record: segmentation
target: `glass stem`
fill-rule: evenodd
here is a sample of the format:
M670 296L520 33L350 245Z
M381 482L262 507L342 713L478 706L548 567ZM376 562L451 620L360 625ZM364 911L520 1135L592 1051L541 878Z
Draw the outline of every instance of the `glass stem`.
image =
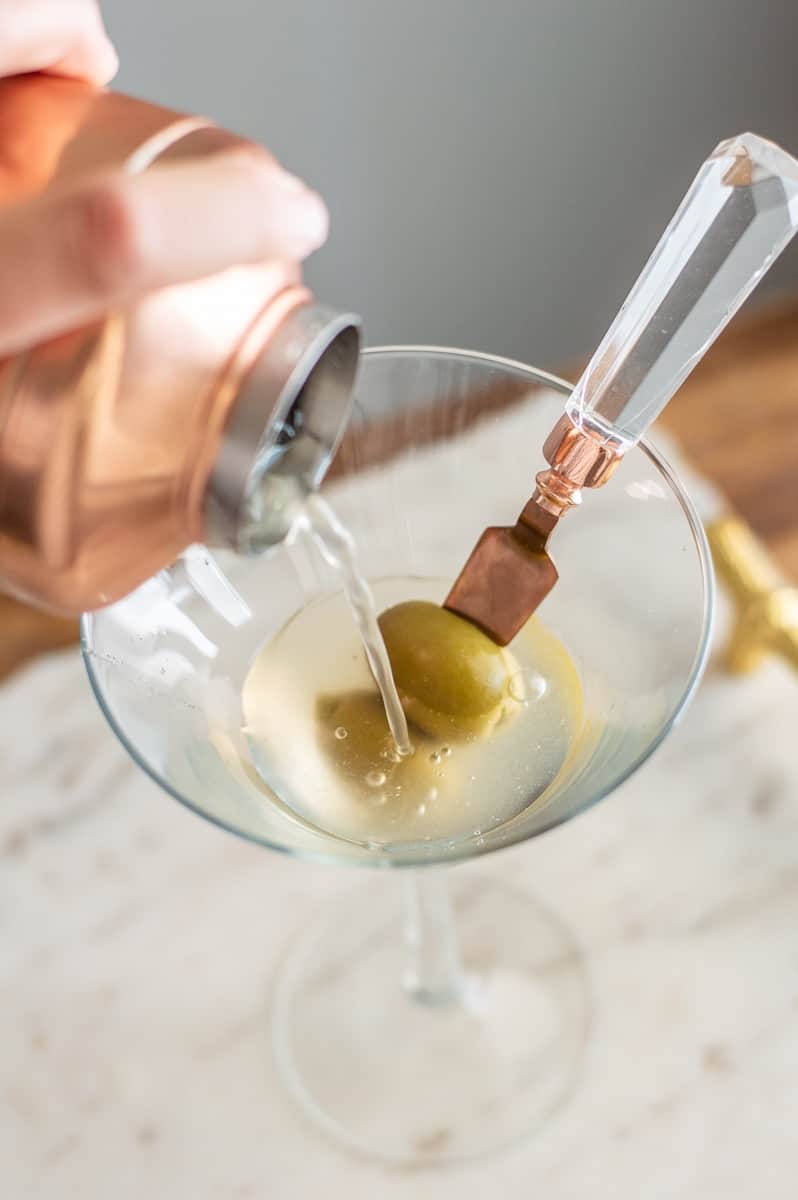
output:
M403 982L407 991L417 1002L431 1006L441 1006L458 1002L464 991L464 977L461 965L453 909L444 868L424 868L404 872L404 935L406 962Z

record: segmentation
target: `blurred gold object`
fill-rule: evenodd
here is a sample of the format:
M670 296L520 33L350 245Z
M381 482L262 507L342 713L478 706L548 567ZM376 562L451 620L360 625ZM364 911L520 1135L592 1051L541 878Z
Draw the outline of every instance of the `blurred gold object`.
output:
M767 654L776 654L798 671L798 587L788 584L746 523L734 516L726 516L707 524L707 534L719 578L724 582L735 605L736 617L726 654L726 666L735 673L746 673L755 669Z

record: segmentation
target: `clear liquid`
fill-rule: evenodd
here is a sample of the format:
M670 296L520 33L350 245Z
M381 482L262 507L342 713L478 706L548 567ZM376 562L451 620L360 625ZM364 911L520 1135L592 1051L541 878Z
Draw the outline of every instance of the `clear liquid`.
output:
M306 502L307 528L317 549L338 574L368 662L381 696L387 721L396 749L400 756L409 756L413 748L410 740L406 718L393 677L390 661L378 621L378 616L370 587L358 568L355 541L322 496L313 495Z
M336 836L378 846L441 841L449 845L479 836L520 814L540 797L560 770L582 725L582 698L578 675L563 645L534 617L511 645L519 673L507 682L510 694L522 699L514 715L488 736L454 744L442 744L412 732L413 754L399 756L379 701L379 692L352 611L355 607L343 592L314 601L296 614L257 655L242 688L244 732L254 766L264 783L297 815ZM446 581L414 578L388 579L373 584L373 591L356 578L362 628L376 628L376 612L407 599L442 601L448 588ZM357 571L349 538L343 558L357 578ZM314 516L316 538L329 536L322 523ZM331 554L340 558L340 543Z

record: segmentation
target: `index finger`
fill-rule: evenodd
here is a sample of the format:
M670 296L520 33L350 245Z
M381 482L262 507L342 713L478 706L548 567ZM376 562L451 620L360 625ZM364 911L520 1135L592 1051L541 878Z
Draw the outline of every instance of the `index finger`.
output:
M274 261L287 279L297 273L285 266L303 259L326 239L327 215L322 199L268 158L240 152L198 162L166 164L132 176L109 174L93 177L68 190L51 193L0 212L0 354L6 355L130 305L139 295L153 289L210 275L231 266Z

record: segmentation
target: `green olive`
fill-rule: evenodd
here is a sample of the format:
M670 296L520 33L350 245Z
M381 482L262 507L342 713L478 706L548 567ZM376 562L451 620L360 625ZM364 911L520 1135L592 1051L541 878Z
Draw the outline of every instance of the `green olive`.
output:
M463 618L431 602L407 601L384 611L379 620L397 686L408 720L427 735L452 740L484 736L502 720L517 710L521 696L510 694L510 679L519 671L512 655Z

